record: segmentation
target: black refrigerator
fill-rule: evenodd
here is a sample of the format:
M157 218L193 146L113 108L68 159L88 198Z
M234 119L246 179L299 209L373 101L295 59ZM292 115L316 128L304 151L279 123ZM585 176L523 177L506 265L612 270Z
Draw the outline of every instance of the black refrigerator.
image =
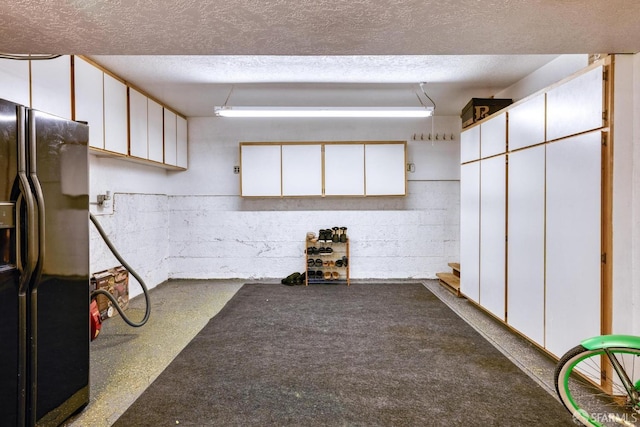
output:
M24 107L4 100L0 102L0 426L57 426L89 402L89 269L88 126Z

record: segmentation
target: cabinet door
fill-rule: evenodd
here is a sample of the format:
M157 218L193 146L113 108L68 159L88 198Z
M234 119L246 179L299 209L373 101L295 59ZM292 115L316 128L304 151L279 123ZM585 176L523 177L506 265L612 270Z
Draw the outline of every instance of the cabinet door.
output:
M479 303L480 241L480 162L473 162L461 166L460 195L460 258L461 268L464 272L461 276L460 291L469 299Z
M506 113L501 113L488 120L480 125L480 129L481 137L480 136L481 157L483 158L504 153L506 152L506 132L507 128L506 119Z
M130 155L144 159L149 159L148 144L148 129L147 106L147 97L133 88L129 88L129 145Z
M545 95L541 94L517 106L510 109L508 113L508 119L509 150L511 151L541 143L545 141Z
M469 129L465 130L461 133L460 152L460 159L461 163L463 163L476 160L480 158L480 126L474 126Z
M322 146L319 144L311 144L307 145L282 145L282 188L284 196L318 196L322 195Z
M0 59L0 98L29 107L30 106L29 65L29 60L18 60Z
M187 123L187 119L177 115L177 166L187 169L188 165L188 144Z
M406 143L398 144L365 144L365 183L366 195L406 195Z
M170 165L177 165L177 126L176 121L177 115L170 110L164 109L164 163Z
M149 159L158 162L164 162L163 153L163 107L158 103L152 99L148 99L147 107L148 109L148 145Z
M50 60L31 60L31 84L32 108L64 118L68 119L72 119L71 102L71 57L66 55Z
M507 274L508 294L507 309L509 325L540 345L544 346L544 270L545 198L545 146L541 145L509 154L508 171L508 263Z
M603 77L603 67L600 66L573 79L547 92L547 140L552 140L600 128L603 124L603 100L604 96Z
M337 195L364 196L365 192L364 157L364 144L327 144L325 147L325 157L324 161L325 171L325 195Z
M127 99L127 89L126 85L108 74L104 74L104 127L105 143L104 148L109 151L122 154L128 154Z
M580 340L600 333L601 241L601 132L596 131L548 144L546 163L546 348L558 357Z
M88 122L89 128L89 143L91 147L104 149L104 127L103 123L104 117L103 82L103 71L80 58L74 57L74 74L75 120Z
M505 320L505 285L506 227L506 155L501 155L488 159L482 160L480 167L480 292L479 301L481 305L500 319Z
M281 196L281 145L240 145L241 177L241 196Z

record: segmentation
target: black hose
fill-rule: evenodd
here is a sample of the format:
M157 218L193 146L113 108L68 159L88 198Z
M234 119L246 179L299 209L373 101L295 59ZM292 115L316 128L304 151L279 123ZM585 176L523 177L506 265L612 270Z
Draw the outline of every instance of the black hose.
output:
M116 309L126 323L133 327L142 327L148 320L150 315L151 307L148 289L140 276L127 263L118 252L93 214L89 213L91 222L94 224L97 230L113 254L117 259L137 280L142 288L145 299L146 307L143 319L137 323L130 320L124 313L115 297L109 292L103 289L96 289L91 294L91 298L99 294L105 296L110 299Z

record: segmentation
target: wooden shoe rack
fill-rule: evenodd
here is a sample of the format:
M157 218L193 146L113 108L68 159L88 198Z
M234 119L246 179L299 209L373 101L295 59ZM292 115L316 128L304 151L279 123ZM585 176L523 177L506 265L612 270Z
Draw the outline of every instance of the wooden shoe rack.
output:
M307 264L306 271L306 285L313 284L343 284L350 285L349 246L349 238L344 241L322 240L316 238L312 239L307 238L305 251Z

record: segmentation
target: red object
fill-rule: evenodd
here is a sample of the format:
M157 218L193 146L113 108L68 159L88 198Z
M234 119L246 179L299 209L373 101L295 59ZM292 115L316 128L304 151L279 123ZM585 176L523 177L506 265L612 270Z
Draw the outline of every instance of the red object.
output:
M90 306L90 319L91 341L92 341L97 337L100 331L102 322L100 312L98 308L98 305L95 299L92 299Z

